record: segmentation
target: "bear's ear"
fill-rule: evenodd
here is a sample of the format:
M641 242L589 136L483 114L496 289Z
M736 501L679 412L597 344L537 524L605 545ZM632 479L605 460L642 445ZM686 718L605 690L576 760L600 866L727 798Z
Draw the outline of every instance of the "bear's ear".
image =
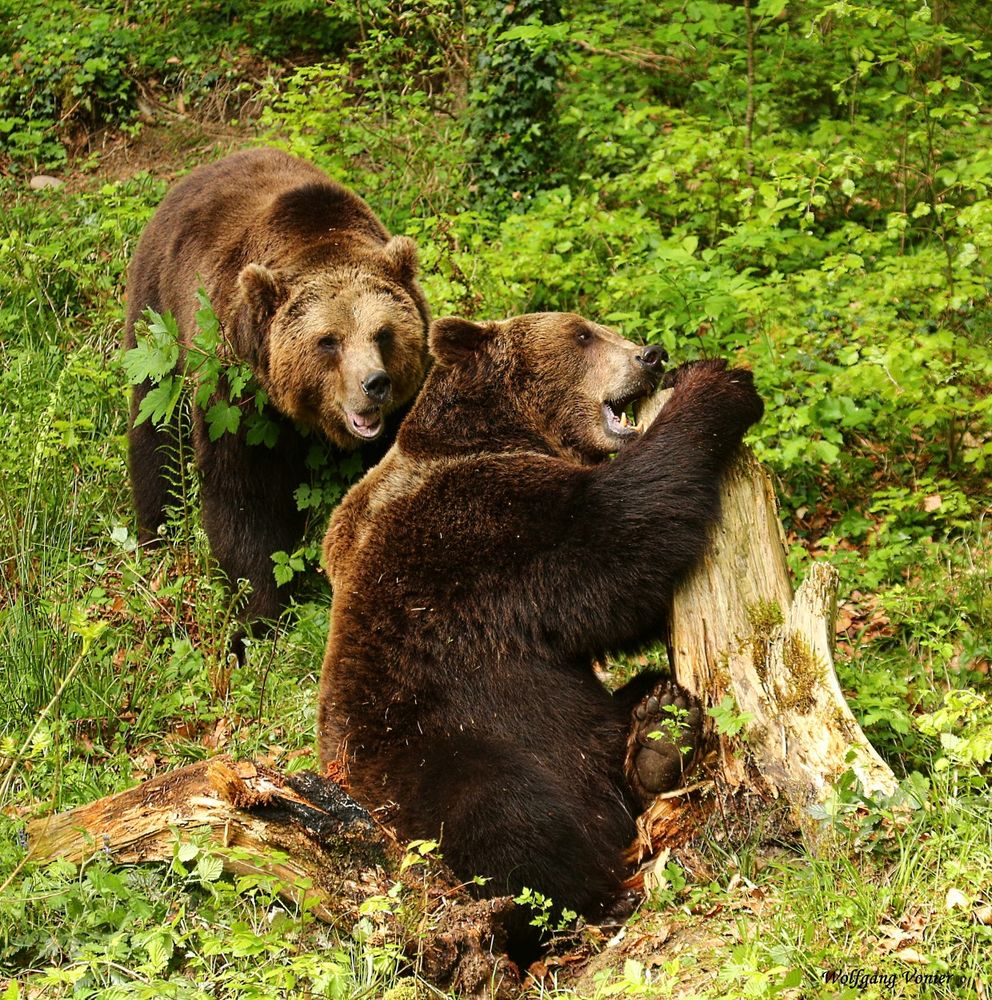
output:
M256 319L267 319L273 314L286 297L286 284L279 275L263 265L249 262L239 273L238 284L245 301L250 307Z
M418 255L416 245L411 238L404 236L395 236L390 239L383 249L389 271L402 283L407 283L415 279L418 269Z
M449 317L435 320L431 327L429 344L431 353L440 364L454 366L467 360L480 351L492 337L492 329L458 317Z

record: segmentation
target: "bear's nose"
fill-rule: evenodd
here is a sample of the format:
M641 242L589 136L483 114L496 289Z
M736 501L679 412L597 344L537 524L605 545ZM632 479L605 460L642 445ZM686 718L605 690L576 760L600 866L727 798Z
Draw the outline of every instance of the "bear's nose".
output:
M668 360L668 354L663 348L657 345L648 345L636 356L636 360L643 366L651 371L655 371Z
M363 390L370 400L378 404L383 403L388 397L391 391L391 381L387 373L383 370L374 370L362 382Z

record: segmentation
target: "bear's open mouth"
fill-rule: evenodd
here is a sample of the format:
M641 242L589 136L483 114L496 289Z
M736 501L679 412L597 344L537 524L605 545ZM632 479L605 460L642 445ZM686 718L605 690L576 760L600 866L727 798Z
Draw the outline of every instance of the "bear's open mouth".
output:
M613 400L604 401L602 408L605 428L608 434L620 438L625 439L639 434L641 429L637 425L634 410L635 404L647 394L638 392Z
M361 413L347 411L349 431L357 437L368 440L378 437L383 428L382 410L376 409Z

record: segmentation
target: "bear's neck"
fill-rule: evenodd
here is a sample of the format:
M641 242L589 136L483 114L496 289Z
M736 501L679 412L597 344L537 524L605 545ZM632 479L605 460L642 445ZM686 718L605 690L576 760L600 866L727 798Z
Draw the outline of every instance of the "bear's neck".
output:
M403 422L398 438L404 453L413 457L430 457L487 453L535 452L552 455L559 451L545 438L540 428L514 405L509 392L495 398L491 386L480 384L487 380L466 378L458 373L433 369L413 408Z

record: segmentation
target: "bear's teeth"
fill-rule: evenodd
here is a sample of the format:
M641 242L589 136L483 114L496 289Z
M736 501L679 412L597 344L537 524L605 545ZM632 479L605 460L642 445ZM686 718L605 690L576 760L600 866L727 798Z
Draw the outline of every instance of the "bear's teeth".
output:
M626 428L628 425L628 420L626 412L621 412L620 419L620 426Z

